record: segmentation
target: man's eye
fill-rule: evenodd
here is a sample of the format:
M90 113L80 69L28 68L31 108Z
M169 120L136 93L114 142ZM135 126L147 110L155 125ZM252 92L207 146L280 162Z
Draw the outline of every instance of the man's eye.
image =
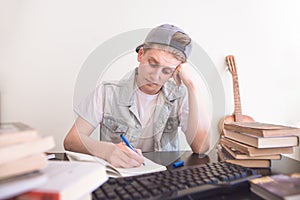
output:
M173 70L170 68L163 68L162 71L164 74L168 75L173 73Z
M150 66L155 68L159 66L158 64L149 63Z

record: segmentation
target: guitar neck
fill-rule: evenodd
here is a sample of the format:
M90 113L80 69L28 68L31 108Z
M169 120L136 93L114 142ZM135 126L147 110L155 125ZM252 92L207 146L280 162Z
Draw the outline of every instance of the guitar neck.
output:
M232 74L233 84L234 101L234 109L235 121L240 122L242 121L242 113L241 104L239 88L238 78L237 74Z

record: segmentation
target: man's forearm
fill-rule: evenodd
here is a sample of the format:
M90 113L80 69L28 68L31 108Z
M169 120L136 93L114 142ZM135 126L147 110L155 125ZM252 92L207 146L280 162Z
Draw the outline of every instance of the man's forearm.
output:
M80 117L78 117L74 124L68 133L64 141L64 146L66 150L82 153L88 154L99 157L105 159L106 159L106 156L110 154L109 150L110 151L113 144L112 143L95 140L90 137L90 135L94 129L89 123Z
M110 155L110 151L112 147L113 143L95 140L86 135L78 133L76 133L70 138L66 137L64 144L66 150L77 152L91 155L107 160L107 155Z
M188 122L186 134L186 138L192 149L194 153L203 153L209 149L210 143L209 127L210 127L208 116L207 112L205 110L198 91L194 84L192 84L188 86L187 85L188 91L189 113L188 118Z

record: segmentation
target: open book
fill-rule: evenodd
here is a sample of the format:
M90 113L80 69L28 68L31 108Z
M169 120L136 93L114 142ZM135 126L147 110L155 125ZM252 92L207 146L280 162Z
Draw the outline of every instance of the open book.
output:
M162 171L166 170L166 167L153 162L145 157L144 158L144 164L146 165L141 165L140 167L128 168L116 168L106 161L100 158L93 156L76 152L66 151L66 153L70 161L78 161L93 162L97 162L102 165L107 167L106 168L107 176L112 177L122 177L139 175L149 173L155 172Z

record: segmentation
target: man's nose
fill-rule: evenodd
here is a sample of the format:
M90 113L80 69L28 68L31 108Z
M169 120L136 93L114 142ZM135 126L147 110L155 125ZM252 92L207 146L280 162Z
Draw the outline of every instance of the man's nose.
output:
M161 76L162 71L160 67L156 68L152 71L151 76L154 81L155 79L155 81L160 79L160 74Z

